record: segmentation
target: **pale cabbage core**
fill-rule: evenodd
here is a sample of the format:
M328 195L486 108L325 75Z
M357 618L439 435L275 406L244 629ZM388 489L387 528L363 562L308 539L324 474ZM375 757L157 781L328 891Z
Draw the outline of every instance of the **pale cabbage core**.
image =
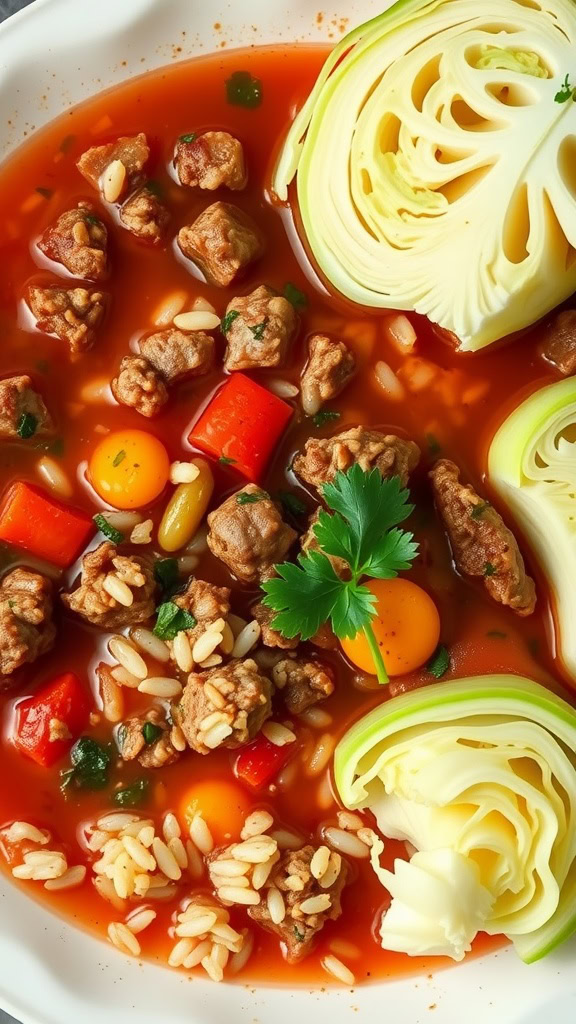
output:
M295 171L303 225L314 256L329 281L348 298L368 306L416 310L456 335L463 349L475 350L536 320L576 288L576 103L554 101L567 73L571 71L576 40L576 8L571 0L427 0L405 0L347 37L329 59L310 98L293 125L275 175L274 187L282 198Z

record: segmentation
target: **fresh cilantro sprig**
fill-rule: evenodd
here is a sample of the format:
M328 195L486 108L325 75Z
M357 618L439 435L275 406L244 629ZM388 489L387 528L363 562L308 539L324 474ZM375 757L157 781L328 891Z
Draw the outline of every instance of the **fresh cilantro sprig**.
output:
M576 89L570 82L570 77L567 73L560 88L557 92L554 97L555 102L561 104L565 103L571 99L576 99Z
M299 635L304 640L309 639L329 620L337 637L350 638L363 631L371 650L380 683L389 682L385 667L371 624L375 612L376 598L361 581L366 577L391 580L402 570L409 569L419 550L412 533L397 528L413 511L408 492L397 477L384 480L377 468L365 473L356 463L345 473L338 473L333 482L323 486L323 498L331 513L321 510L314 530L320 549L298 557L297 564L288 562L275 566L278 576L264 583L262 587L266 595L262 602L277 613L271 625L289 639ZM341 579L327 556L335 556L344 560L349 567L350 579Z

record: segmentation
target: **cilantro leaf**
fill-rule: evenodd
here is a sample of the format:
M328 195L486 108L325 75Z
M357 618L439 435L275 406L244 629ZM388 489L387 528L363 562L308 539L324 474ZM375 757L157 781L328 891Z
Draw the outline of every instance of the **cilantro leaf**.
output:
M157 607L157 620L153 630L154 634L164 640L173 640L180 631L193 628L196 624L196 618L170 600Z
M435 678L439 679L447 672L450 667L451 661L449 653L447 649L444 645L440 644L426 666L428 672L432 674Z
M283 293L284 297L290 302L295 309L304 309L308 304L308 299L305 293L298 288L291 282L287 282L284 288Z
M335 572L328 558L320 552L314 551L305 556L299 556L297 564L286 562L280 565L274 566L279 576L261 584L266 596L263 600L264 605L278 612L271 625L289 639L300 634L302 640L307 640L317 632L330 618L337 596L342 587L342 582Z
M262 102L262 82L258 79L252 76L249 71L242 71L240 70L233 73L226 81L226 92L228 103L232 105L241 106L249 109L258 107Z
M484 576L489 577L493 576L497 574L497 570L495 566L490 562L486 562L484 566Z
M106 787L109 781L109 775L112 759L111 752L89 736L81 736L70 749L70 756L71 768L61 772L61 789L63 793L72 788L96 790Z
M178 587L180 580L177 558L162 558L155 561L153 570L154 578L161 588L166 593L173 593Z
M342 638L352 638L369 622L375 611L376 597L364 586L350 582L340 588L338 596L331 613L331 621L335 634Z
M141 805L144 801L148 794L149 786L149 780L144 778L139 778L133 783L116 791L113 796L113 801L117 806L124 807L135 807Z
M17 434L23 439L28 439L35 435L38 425L38 418L31 413L27 412L23 412L19 418L17 425Z
M187 133L179 136L179 141L186 143L191 143L195 141L197 137L197 133L191 132L193 133Z
M255 325L247 325L253 336L256 341L259 341L263 339L266 328L269 322L269 318L267 316L263 321Z
M156 742L163 734L163 729L159 726L150 721L146 721L142 727L142 735L147 745L150 745Z
M233 323L240 315L239 311L233 309L226 313L226 314L221 321L220 328L223 334L226 334L230 329Z
M341 414L340 412L331 410L321 410L313 416L312 419L314 426L321 428L327 423L340 419Z

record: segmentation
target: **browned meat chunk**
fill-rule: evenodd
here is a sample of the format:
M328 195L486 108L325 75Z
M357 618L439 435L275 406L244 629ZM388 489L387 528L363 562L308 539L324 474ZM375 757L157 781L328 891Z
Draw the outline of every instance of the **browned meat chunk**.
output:
M249 907L249 916L257 923L280 937L285 957L289 963L297 963L307 956L313 949L317 937L327 920L336 921L342 913L341 902L342 891L346 883L348 868L346 863L336 852L332 852L326 873L336 876L330 885L324 886L312 874L311 865L316 849L313 845L307 845L296 851L285 851L272 871L269 883L281 892L285 904L286 914L282 922L277 924L272 921L266 900L262 900L259 905ZM317 897L326 897L321 903L326 909L315 911L306 910L308 901Z
M190 579L184 592L172 599L174 603L192 615L196 622L195 626L185 631L192 649L197 640L211 627L221 634L228 615L230 611L230 590L226 587L220 587L200 579ZM168 641L168 646L171 652L171 656L175 659L173 642Z
M530 615L534 610L536 598L534 581L527 574L516 540L496 510L479 496L473 488L460 482L460 471L453 462L444 459L438 461L430 472L436 503L449 537L456 567L464 575L482 578L487 591L495 601L511 608L521 616Z
M62 214L55 224L46 229L38 243L40 250L50 259L63 265L73 276L89 280L100 281L107 276L107 229L90 203L80 202L77 207Z
M313 551L320 551L320 546L315 534L315 527L319 518L320 511L319 507L310 518L307 531L301 538L301 550L302 554L306 555ZM347 564L344 559L337 556L330 555L326 555L333 567L337 575L344 579L350 579L350 572Z
M294 638L286 638L278 631L271 627L271 623L277 613L260 602L251 607L252 614L261 627L260 641L266 646L287 650L294 650L298 646L300 639L298 636Z
M223 561L238 579L246 583L255 583L270 578L274 573L274 563L282 562L297 536L296 532L283 521L279 509L266 492L253 484L249 484L240 491L233 494L218 508L208 515L209 532L207 540L212 553Z
M170 384L188 377L196 376L209 372L212 368L214 361L215 342L211 336L202 331L186 333L174 328L170 328L151 335L140 340L139 345L140 352L165 379Z
M277 687L283 691L284 701L289 714L299 715L308 708L324 700L334 692L334 680L331 668L314 659L306 658L286 658L276 664L273 671L273 678Z
M159 768L175 762L181 754L174 746L171 740L171 728L167 722L164 711L160 708L152 708L145 713L131 718L123 722L118 731L118 741L122 758L126 761L137 759L144 768ZM101 666L98 668L107 668L109 666Z
M157 244L162 240L170 218L169 212L158 196L148 186L144 186L128 198L123 204L120 210L120 220L123 226L138 238Z
M569 376L576 373L576 309L567 309L556 314L550 322L542 329L539 350L542 356L556 368L563 376Z
M264 721L270 717L272 686L270 680L261 674L256 662L251 659L235 660L206 672L191 674L178 704L173 707L173 719L180 727L190 747L199 753L206 754L218 747L234 749L250 741L259 731Z
M148 418L156 415L168 400L168 392L162 377L154 367L144 358L130 355L123 358L120 365L118 374L111 382L111 389L114 396L119 403L135 409L139 413Z
M306 482L317 488L333 480L338 471L345 471L357 462L365 472L377 467L385 478L398 476L404 486L408 481L410 474L418 463L420 455L419 447L413 442L362 427L353 427L327 439L310 438L306 443L304 452L297 455L293 464L294 471Z
M103 320L106 297L102 292L79 287L70 289L65 289L58 287L41 287L33 286L29 288L28 301L31 310L36 320L36 326L43 332L54 335L68 343L70 351L74 354L88 350L94 343L97 329Z
M67 594L62 594L62 600L68 608L92 624L110 630L116 630L128 625L144 622L154 613L154 601L153 597L155 586L152 568L145 558L138 556L123 556L118 554L115 545L106 541L83 557L81 580L77 589Z
M99 146L92 147L82 154L77 163L79 171L94 188L101 190L105 199L103 178L104 173L114 161L120 161L123 165L125 172L120 192L114 200L128 194L136 187L143 182L145 166L149 158L150 152L145 133L140 133L132 137L120 137L114 142Z
M8 688L13 681L7 678L24 665L32 662L52 648L55 640L56 630L52 620L53 607L51 582L41 573L17 567L5 575L0 584L0 690Z
M229 133L221 131L211 131L198 136L193 135L183 136L178 140L174 162L181 184L208 190L214 190L221 187L226 187L234 191L244 189L247 183L247 175L242 144Z
M26 375L22 375L0 380L0 438L8 438L21 437L25 439L35 436L50 436L54 431L52 420L41 396L33 389L31 379Z
M343 341L335 341L324 335L318 334L311 337L308 344L308 362L301 377L301 394L302 406L306 415L315 415L325 402L332 400L340 394L354 375L356 367L354 355Z
M262 236L256 224L247 214L232 204L217 202L202 212L192 225L182 227L178 235L178 243L183 254L201 268L209 282L222 287L226 287L251 263L262 255L264 248Z
M262 285L246 296L232 299L226 310L226 318L230 325L226 331L227 345L224 366L229 371L240 370L261 367L274 367L282 365L285 360L288 346L297 328L298 318L291 303L266 285Z

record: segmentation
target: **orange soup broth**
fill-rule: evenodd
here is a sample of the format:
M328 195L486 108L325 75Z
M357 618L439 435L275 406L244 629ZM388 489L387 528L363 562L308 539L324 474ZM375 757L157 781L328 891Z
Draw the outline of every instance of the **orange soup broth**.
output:
M410 576L433 596L442 617L442 642L449 646L452 662L447 678L497 671L524 674L554 687L558 670L548 654L550 612L542 586L537 613L526 621L512 615L454 573L446 539L435 518L425 473L439 453L455 459L474 484L482 487L487 443L495 427L520 398L551 378L535 351L535 334L470 358L459 355L420 318L414 317L418 338L415 354L432 380L422 386L417 370L387 338L387 316L356 309L328 294L297 247L289 212L269 197L272 162L291 117L305 98L327 53L322 48L294 47L222 54L169 67L132 81L71 110L30 139L0 170L0 328L3 334L0 374L30 373L57 422L64 447L53 455L73 482L73 502L93 514L103 507L85 479L86 461L105 431L122 427L147 428L164 441L171 459L189 455L188 430L222 378L222 369L174 389L166 409L151 423L105 396L96 402L86 397L87 384L109 381L113 370L141 334L154 329L155 311L173 290L185 291L189 307L196 296L207 297L221 316L232 295L246 293L264 281L280 290L291 281L309 296L299 340L287 371L259 371L254 378L298 380L307 335L318 330L346 338L358 359L359 375L331 408L341 413L339 421L318 429L297 410L263 483L273 494L290 486L312 509L314 501L288 470L293 454L311 434L324 437L347 425L385 426L416 440L422 446L423 464L414 477L412 525L422 552ZM72 362L64 342L35 332L22 299L30 279L56 279L33 245L41 232L79 198L100 202L76 169L76 160L88 147L144 130L153 146L151 177L159 182L172 213L171 241L163 248L149 249L119 228L111 229L111 311L93 350ZM180 134L217 127L229 130L244 142L251 179L246 193L214 196L234 201L253 215L267 238L267 253L237 286L225 291L205 284L178 254L173 240L177 230L213 201L213 194L179 187L170 169L174 144ZM64 670L74 670L97 697L94 669L105 647L105 637L58 610L60 640L54 651L33 667L18 692L0 696L2 718L0 824L19 818L50 827L69 852L69 863L90 862L82 843L82 826L111 806L106 794L83 792L64 798L59 789L61 763L48 771L19 756L9 739L15 703ZM286 967L276 939L257 928L255 952L239 980L328 985L319 960L337 935L356 945L361 955L348 963L359 979L380 979L437 968L440 963L383 952L376 941L378 920L387 898L366 860L353 865L355 880L344 892L342 919L325 927L316 953L298 967ZM324 776L310 778L305 770L318 733L298 728L297 770L292 785L250 795L254 807L268 806L280 822L316 839L321 821L335 820L337 804L328 794ZM334 734L340 736L352 722L397 691L435 682L424 669L393 683L389 691L354 673L341 656L330 656L337 673L337 692L324 706L334 718ZM191 754L154 775L146 815L177 809L189 784L210 775L230 778L235 755L219 751L206 758ZM89 879L72 892L47 893L38 882L19 883L26 892L100 937L119 913L97 895ZM36 465L41 449L3 443L0 449L1 489L16 478L38 482ZM256 111L228 105L223 83L237 69L248 69L263 82L263 103ZM144 957L165 961L174 939L169 937L175 906L157 904L158 919L141 937ZM233 611L244 614L257 594L235 586L223 564L206 554L196 575L233 586ZM398 372L407 389L404 401L391 401L378 382L374 366L382 359ZM213 506L240 483L232 467L217 465ZM143 696L126 691L128 714L145 707ZM388 842L384 862L406 855L402 844ZM143 773L131 764L122 766L123 785ZM167 500L164 494L149 512L157 524ZM30 559L3 550L2 565ZM251 922L234 907L231 922L239 927ZM481 938L474 949L481 952L502 941ZM92 733L107 742L111 731L102 725ZM68 586L77 574L77 565L63 579Z

